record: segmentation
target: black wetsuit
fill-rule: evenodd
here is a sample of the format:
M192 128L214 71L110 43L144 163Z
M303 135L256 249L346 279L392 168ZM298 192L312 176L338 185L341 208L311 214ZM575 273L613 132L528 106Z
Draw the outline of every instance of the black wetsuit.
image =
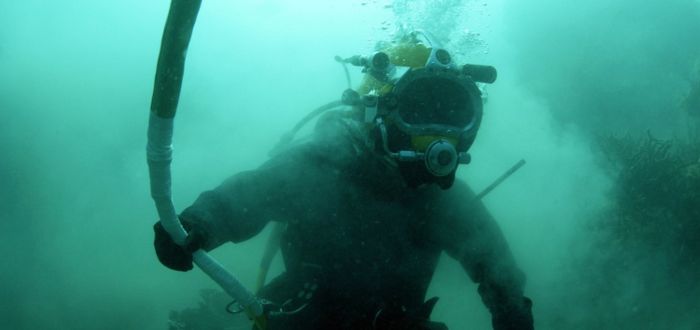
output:
M420 309L442 250L459 261L472 279L479 284L479 292L494 317L494 329L532 329L529 299L523 297L524 276L516 266L502 233L490 215L466 185L458 181L447 191L433 185L409 189L394 165L365 143L357 125L346 119L334 119L319 126L311 140L291 148L256 169L235 175L213 190L205 192L181 214L183 220L196 224L209 236L206 248L211 249L227 241L240 242L257 235L270 220L287 223L281 246L287 271L263 289L262 295L279 304L288 301L290 308L307 306L288 319L271 320L269 329L371 329L374 321L384 318L384 328L390 328L394 318L409 318Z

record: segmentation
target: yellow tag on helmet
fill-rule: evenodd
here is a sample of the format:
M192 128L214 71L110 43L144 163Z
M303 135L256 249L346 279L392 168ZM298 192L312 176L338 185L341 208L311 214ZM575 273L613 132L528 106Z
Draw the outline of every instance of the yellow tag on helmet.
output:
M420 43L408 43L404 42L395 45L385 50L390 59L390 61L393 65L400 66L404 66L414 68L424 67L431 53L431 49Z
M420 136L411 136L411 143L414 150L418 152L425 152L430 144L438 140L444 140L450 143L456 148L458 141L456 138L448 137L433 135L424 135Z

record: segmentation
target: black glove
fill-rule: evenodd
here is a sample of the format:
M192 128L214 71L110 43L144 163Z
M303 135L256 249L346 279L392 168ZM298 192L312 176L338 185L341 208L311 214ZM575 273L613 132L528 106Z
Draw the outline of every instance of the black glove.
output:
M189 223L183 221L182 225L188 233L184 246L177 245L163 227L160 220L153 225L155 234L154 243L155 250L158 258L161 263L172 270L181 271L190 271L193 267L193 262L192 253L196 251L204 246L205 239L202 231L197 229Z
M515 304L493 315L492 321L493 329L496 330L534 330L534 324L531 310L532 306L532 302L528 297L523 297L522 303Z
M401 309L397 310L385 309L381 309L375 316L373 323L373 329L380 330L448 330L447 326L443 323L435 322L429 320L431 314L439 297L433 297L414 310L408 312Z

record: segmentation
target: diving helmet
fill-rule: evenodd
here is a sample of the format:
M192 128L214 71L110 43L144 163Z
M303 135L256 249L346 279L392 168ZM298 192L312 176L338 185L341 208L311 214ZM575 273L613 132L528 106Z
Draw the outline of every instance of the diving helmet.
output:
M410 185L419 185L423 183L436 182L445 189L452 185L457 165L470 163L468 151L474 141L481 122L483 107L482 94L477 83L493 83L496 78L496 71L494 67L470 64L459 66L453 62L451 55L426 31L415 31L390 44L380 45L378 51L368 57L354 56L343 61L363 68L363 81L356 91L345 91L344 100L362 109L364 121L376 131L379 149L395 160Z

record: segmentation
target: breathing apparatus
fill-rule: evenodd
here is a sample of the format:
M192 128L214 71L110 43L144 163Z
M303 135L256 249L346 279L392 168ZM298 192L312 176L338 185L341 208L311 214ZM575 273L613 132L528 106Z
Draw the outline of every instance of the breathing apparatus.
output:
M483 109L482 93L476 83L493 83L496 78L496 69L491 66L474 65L470 64L460 66L454 63L450 54L426 31L414 31L394 43L380 45L379 50L368 56L353 56L345 59L336 58L339 62L361 67L364 74L362 83L356 90L348 89L343 93L342 102L353 107L360 115L360 119L377 134L378 148L403 169L425 172L415 185L433 180L445 189L452 185L454 174L459 164L468 164L470 160L469 149L473 143L480 125Z

